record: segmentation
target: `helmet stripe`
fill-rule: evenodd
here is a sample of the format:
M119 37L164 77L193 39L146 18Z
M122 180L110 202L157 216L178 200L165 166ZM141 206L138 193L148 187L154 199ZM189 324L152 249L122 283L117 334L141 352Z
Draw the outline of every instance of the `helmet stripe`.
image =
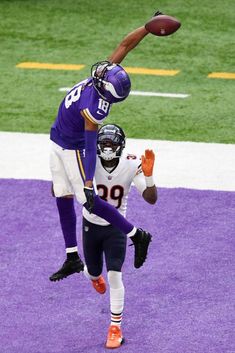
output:
M105 89L111 93L115 98L124 98L125 96L126 95L122 96L119 96L116 91L114 87L110 82L102 80L102 81L105 85Z

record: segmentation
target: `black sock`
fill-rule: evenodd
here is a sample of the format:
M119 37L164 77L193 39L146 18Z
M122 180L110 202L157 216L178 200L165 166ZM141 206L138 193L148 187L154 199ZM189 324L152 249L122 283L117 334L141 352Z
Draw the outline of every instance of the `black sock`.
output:
M79 258L78 253L79 252L70 252L72 253L67 253L67 260L75 260Z

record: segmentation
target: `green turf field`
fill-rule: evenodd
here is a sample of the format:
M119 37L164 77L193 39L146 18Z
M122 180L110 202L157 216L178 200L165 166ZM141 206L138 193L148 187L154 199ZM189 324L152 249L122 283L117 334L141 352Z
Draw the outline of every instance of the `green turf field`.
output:
M178 75L170 77L137 75L131 74L133 90L190 94L190 98L182 99L131 96L124 102L113 107L108 121L121 124L129 137L171 140L198 141L229 143L235 143L235 80L206 78L210 72L234 72L234 24L235 2L231 0L225 2L208 0L186 1L119 0L110 2L102 0L55 0L27 1L1 0L0 5L1 66L0 107L0 130L48 133L52 122L56 115L58 106L65 93L57 91L61 87L69 87L90 74L90 65L109 56L121 39L130 31L144 24L157 8L180 19L182 23L181 30L169 37L157 37L149 35L121 63L125 66L181 70ZM30 70L16 68L16 64L27 61L73 64L86 64L82 71Z

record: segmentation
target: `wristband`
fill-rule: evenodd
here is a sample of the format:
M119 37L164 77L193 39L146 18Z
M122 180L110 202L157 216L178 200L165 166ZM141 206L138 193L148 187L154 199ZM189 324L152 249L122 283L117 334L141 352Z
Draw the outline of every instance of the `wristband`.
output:
M93 190L93 187L84 186L84 189L91 191Z
M155 185L154 181L153 176L145 176L146 184L147 187L153 187Z

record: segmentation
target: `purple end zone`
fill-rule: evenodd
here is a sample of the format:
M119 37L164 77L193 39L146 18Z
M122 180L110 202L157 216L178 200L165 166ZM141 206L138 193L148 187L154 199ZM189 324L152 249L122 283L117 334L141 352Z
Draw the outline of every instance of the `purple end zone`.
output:
M130 195L128 218L137 225L149 230L154 235L147 261L141 269L135 270L133 264L133 247L128 248L123 273L126 290L126 297L123 326L126 342L118 351L128 353L234 353L235 349L233 337L235 292L234 271L235 193L178 189L159 189L159 201L155 206L147 205L133 188ZM50 183L41 181L11 180L0 179L0 217L1 221L0 244L0 280L1 286L0 297L0 353L96 353L105 352L104 345L109 324L109 292L102 296L95 292L86 278L80 273L57 283L51 283L48 278L65 261L64 246L54 199L50 195ZM78 217L78 241L81 245L80 235L81 218ZM77 212L80 216L81 207L77 205Z

